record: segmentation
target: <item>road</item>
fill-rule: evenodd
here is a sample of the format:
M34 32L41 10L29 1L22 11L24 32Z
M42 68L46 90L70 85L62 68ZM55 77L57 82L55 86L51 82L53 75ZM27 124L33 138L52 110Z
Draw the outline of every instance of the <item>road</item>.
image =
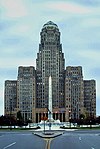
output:
M0 149L45 149L46 143L46 141L41 138L40 138L35 135L34 135L30 132L14 132L10 131L12 132L0 132Z
M92 131L93 130L89 131L78 131L70 132L66 132L61 136L58 137L52 140L50 145L50 149L100 149L100 131L94 131L96 130Z
M10 131L6 132L4 131L0 131L0 149L100 149L100 131L98 130L92 130L82 131L78 130L76 131L64 131L64 134L58 137L50 139L43 139L33 134L31 133L33 132L25 131L18 132Z

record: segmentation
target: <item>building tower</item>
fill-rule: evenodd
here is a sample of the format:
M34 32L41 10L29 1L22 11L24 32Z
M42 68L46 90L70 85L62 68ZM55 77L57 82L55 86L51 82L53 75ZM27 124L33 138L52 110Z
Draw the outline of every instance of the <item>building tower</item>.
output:
M88 116L93 118L96 117L96 81L94 80L84 80L84 105L87 115Z
M4 103L4 107L5 105L4 111L5 109L4 114L7 115L11 115L16 116L17 102L17 80L6 80L5 83L4 100L5 98Z
M36 65L36 69L32 66L27 67L21 66L18 69L18 75L17 80L6 80L5 82L4 101L4 105L5 115L8 114L6 115L12 114L16 116L18 111L21 111L22 116L24 120L24 121L31 120L33 121L31 122L39 122L44 119L49 119L49 115L55 120L59 119L62 122L68 121L71 119L79 119L81 113L82 114L86 113L91 117L95 117L96 115L96 81L94 80L83 80L82 67L80 66L75 67L73 66L69 66L65 68L65 63L64 54L62 51L62 45L60 41L60 33L59 29L57 25L51 21L50 21L45 24L44 24L40 33L40 38L39 51L37 54ZM51 81L50 81L52 85L50 85L49 80L50 76L51 77ZM51 115L48 114L50 114L51 111Z
M83 82L82 67L80 66L77 67L69 66L67 68L66 66L65 81L65 104L66 102L65 106L66 104L67 115L66 115L68 120L71 119L78 119L80 115L81 114L83 113L84 101L84 87Z
M61 108L64 107L64 76L65 62L64 55L62 52L62 46L60 42L60 34L58 26L51 21L50 21L45 24L44 25L40 34L41 37L39 47L39 53L37 53L36 65L37 83L37 92L36 107L39 108L46 108L48 107L49 91L49 76L53 77L52 78L52 99L53 109L57 108Z
M35 77L35 68L33 66L27 67L20 66L18 69L18 73L17 86L17 107L18 109L16 110L21 111L22 116L24 120L25 121L26 121L30 120L34 122L35 116L35 109L36 93L36 87L35 82L36 84Z

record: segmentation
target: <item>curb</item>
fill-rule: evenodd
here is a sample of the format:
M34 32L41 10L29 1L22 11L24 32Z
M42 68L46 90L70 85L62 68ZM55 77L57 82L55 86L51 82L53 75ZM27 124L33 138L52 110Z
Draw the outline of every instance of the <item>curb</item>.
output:
M42 138L54 138L59 136L63 134L63 131L62 133L60 132L55 132L52 134L46 134L48 133L45 134L42 132L38 133L33 133L33 134Z

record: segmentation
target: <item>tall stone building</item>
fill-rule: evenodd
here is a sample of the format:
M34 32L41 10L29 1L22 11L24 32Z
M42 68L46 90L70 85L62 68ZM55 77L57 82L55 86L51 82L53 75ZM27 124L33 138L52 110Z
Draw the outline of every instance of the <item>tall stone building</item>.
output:
M7 116L7 114L10 115L16 115L17 107L17 81L15 80L7 80L6 79L5 84L4 99L5 99L4 102L4 112Z
M48 106L48 97L49 89L48 91L49 85L49 76L53 77L52 78L52 93L53 107L53 111L59 112L60 110L60 108L64 108L64 76L65 62L64 55L62 52L62 46L60 42L60 32L57 25L50 21L45 24L44 25L40 34L41 38L41 42L39 45L39 53L37 54L36 65L37 83L37 92L36 107L41 109L39 113L38 111L38 115L44 112L44 109L41 108L47 108ZM45 113L47 111L46 109ZM38 110L39 112L39 109ZM58 116L57 117L58 119Z
M84 89L83 80L82 67L80 66L77 67L69 66L67 68L66 66L65 79L65 103L67 111L67 114L68 120L71 119L78 119L80 115L81 113L82 115L84 104Z
M84 80L84 105L87 115L91 117L96 117L96 84L95 80Z
M18 74L17 81L5 81L5 114L8 114L12 111L11 106L12 104L13 112L14 110L16 114L20 110L24 120L31 120L34 122L40 122L41 120L44 116L48 117L48 112L49 90L49 78L51 75L52 79L52 105L53 111L52 115L55 120L59 119L62 122L69 121L69 119L75 119L79 118L80 114L84 113L84 108L88 111L89 115L91 114L95 116L96 114L96 89L95 80L88 81L84 81L83 79L82 68L81 66L73 67L75 66L67 66L65 71L65 63L64 54L62 51L62 45L60 41L60 36L61 34L57 25L51 21L50 21L43 25L41 32L40 33L40 39L39 50L37 54L36 65L36 69L32 66L28 67L20 66L18 69ZM10 99L13 99L13 103L11 104L10 103ZM13 87L16 89L12 91Z
M22 116L24 120L24 121L31 120L34 122L35 116L35 110L36 94L36 85L35 72L35 68L31 66L30 67L26 67L20 66L18 69L17 87L17 111L21 111Z

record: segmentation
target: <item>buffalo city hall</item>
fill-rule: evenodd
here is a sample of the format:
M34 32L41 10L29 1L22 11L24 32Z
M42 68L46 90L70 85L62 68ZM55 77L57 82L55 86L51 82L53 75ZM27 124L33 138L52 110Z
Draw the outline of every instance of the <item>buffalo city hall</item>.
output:
M79 119L81 114L85 114L86 113L90 116L96 117L96 82L94 79L88 80L83 80L82 67L80 66L67 66L65 69L65 63L64 54L62 51L62 45L60 42L60 33L59 29L57 25L51 21L50 21L45 24L44 24L40 33L40 37L39 52L37 53L36 66L36 70L34 66L23 67L25 66L19 66L18 71L18 76L16 80L6 80L5 82L4 99L4 114L7 115L11 114L15 116L16 117L17 116L17 112L20 111L24 121L30 120L37 123L41 121L42 117L48 117L48 111L49 89L49 78L51 75L52 79L52 115L54 120L58 120L58 119L62 122L66 122L70 120L71 119Z

